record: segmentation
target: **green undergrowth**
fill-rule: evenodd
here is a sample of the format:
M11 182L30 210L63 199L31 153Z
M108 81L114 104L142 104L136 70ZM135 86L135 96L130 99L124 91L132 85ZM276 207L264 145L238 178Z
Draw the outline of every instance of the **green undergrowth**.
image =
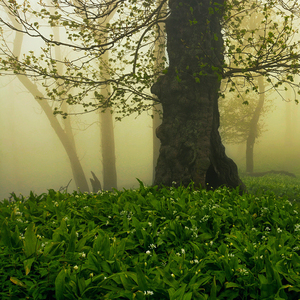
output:
M300 202L300 182L298 178L294 178L289 176L276 174L269 174L262 177L256 177L246 176L242 178L243 181L246 185L249 193L255 194L258 196L262 195L266 193L273 193L277 198L281 198L288 199L291 201L295 201Z
M32 193L27 198L14 196L14 201L4 200L0 205L0 299L180 299L184 300L195 299L300 299L300 220L297 206L284 198L277 198L274 193L261 193L259 197L253 194L239 195L239 190L220 189L213 191L197 190L191 185L187 188L169 188L145 187L141 181L139 189L108 192L93 194L75 192L71 194L51 190L39 196Z

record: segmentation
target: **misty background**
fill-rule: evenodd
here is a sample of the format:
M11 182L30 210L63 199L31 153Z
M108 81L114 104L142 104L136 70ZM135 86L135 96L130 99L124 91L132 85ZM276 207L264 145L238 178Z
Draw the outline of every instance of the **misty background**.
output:
M77 190L68 156L61 142L52 127L45 113L34 97L15 76L0 76L0 124L1 128L0 137L0 199L7 198L12 193L28 195L30 191L39 194L51 189L58 190L68 185L68 193ZM255 139L254 154L254 172L261 172L273 170L290 172L300 177L300 127L299 114L300 107L293 102L294 96L285 91L279 92L274 90L265 94L267 108L260 119L260 135ZM114 121L114 132L117 178L117 188L136 188L139 184L136 178L151 186L153 177L153 122L150 116L151 112L144 112L139 118L135 115L125 118L121 121ZM92 178L91 170L97 176L103 186L103 174L101 136L101 125L97 111L92 113L69 116L76 144L77 155L82 167L91 192L92 188L89 178ZM227 155L234 160L238 167L240 175L245 175L246 167L246 142L236 144L227 142L226 129L221 132L224 139ZM23 54L32 49L32 40L24 40L21 44ZM226 121L230 126L242 113L238 111L235 116L231 115ZM241 103L246 99L235 99L234 107L240 107L243 111L246 106ZM225 122L223 117L227 117L229 113L223 113L221 117L221 125ZM235 96L230 96L226 94L225 101L231 101ZM62 123L62 116L52 116ZM252 93L252 98L258 97L257 93ZM38 43L35 48L40 49ZM220 102L220 109L222 114L222 107Z
M1 144L0 157L0 180L1 184L0 195L1 199L9 197L11 192L20 193L26 196L31 191L40 194L52 188L56 190L66 186L72 180L68 188L69 192L77 189L72 173L68 157L62 145L44 113L32 95L22 85L16 77L1 77L0 121L1 129L0 140ZM299 123L299 106L292 101L283 101L275 92L267 95L273 99L272 111L264 117L265 130L255 143L254 152L254 171L284 170L300 175L300 163L299 152L300 148ZM121 122L114 122L118 189L127 188L133 188L138 186L137 177L149 186L152 182L152 118L145 112L142 116L138 117L133 116L124 118ZM102 164L100 134L100 124L98 115L94 112L82 115L70 116L76 142L77 153L90 187L91 170L95 173L102 183ZM245 172L245 143L234 145L225 145L227 154L237 163L240 173Z

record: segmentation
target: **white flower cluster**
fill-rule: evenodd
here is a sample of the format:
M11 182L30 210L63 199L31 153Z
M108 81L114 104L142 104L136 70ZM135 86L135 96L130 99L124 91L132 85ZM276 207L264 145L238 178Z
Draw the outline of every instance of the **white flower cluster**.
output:
M295 227L295 231L300 231L300 224L296 224Z
M205 215L200 221L200 223L205 222L209 219L209 215Z
M195 260L191 260L190 263L193 264L195 263L196 264L200 263L199 262L199 260L197 259L193 259Z
M194 225L193 224L192 228L190 228L187 226L185 226L186 231L187 230L191 230L192 232L192 236L196 238L198 237L197 231L198 233L198 228Z
M127 217L130 221L131 219L133 215L134 214L130 211L121 211L120 214L121 216L126 215L127 215Z
M144 295L152 295L155 293L152 291L144 291Z

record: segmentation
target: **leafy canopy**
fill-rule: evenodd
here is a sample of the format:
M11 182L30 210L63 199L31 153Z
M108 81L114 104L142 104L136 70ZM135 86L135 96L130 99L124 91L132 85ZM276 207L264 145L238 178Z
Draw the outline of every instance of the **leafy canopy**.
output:
M66 115L60 108L63 101L69 104L82 106L84 112L100 109L104 111L108 107L124 116L137 112L141 113L156 104L159 100L150 93L150 88L160 75L167 72L164 66L167 61L164 44L154 47L156 41L165 35L160 26L171 13L166 4L167 0L154 1L150 0L72 1L58 0L33 2L29 0L22 1L10 0L0 0L2 11L0 19L2 42L0 48L0 71L1 75L14 74L22 74L42 83L45 90L45 99L57 101L55 113ZM224 61L222 66L212 66L218 73L220 79L227 79L231 90L236 90L236 80L242 78L245 82L245 89L257 90L255 78L262 75L278 91L285 82L295 91L295 101L299 92L298 84L299 62L298 20L299 6L296 1L266 0L262 1L230 0L224 2L223 7L216 5L209 13L221 13L224 44ZM14 56L10 45L11 29L26 36L30 42L30 49L18 57ZM198 22L193 17L194 4L177 2L181 5L190 5L191 19L187 26L192 26ZM64 54L62 59L55 58L55 47L60 47ZM254 27L249 28L248 24L254 15L259 17ZM100 92L109 85L112 91L106 98ZM55 38L51 28L60 28L60 39ZM59 64L64 66L63 72L59 72ZM109 59L102 58L105 53L109 53ZM39 50L31 49L35 42ZM198 76L206 76L204 71ZM13 17L13 21L8 16Z

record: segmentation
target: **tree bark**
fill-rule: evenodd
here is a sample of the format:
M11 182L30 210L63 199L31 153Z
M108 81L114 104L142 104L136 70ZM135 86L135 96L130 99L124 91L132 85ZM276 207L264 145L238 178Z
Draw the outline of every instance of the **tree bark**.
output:
M116 161L115 152L114 131L112 115L108 109L103 113L99 112L99 116L101 121L101 141L102 153L103 175L103 190L112 190L113 188L117 189L117 180Z
M158 96L162 104L163 110L163 117L162 124L157 128L156 133L161 142L160 152L156 168L155 185L188 185L192 180L198 186L215 188L221 185L232 187L240 186L242 190L246 189L239 177L235 163L227 157L218 130L219 126L218 93L221 82L214 68L221 68L223 63L223 42L220 23L221 13L214 11L216 2L222 6L223 0L214 1L214 5L210 0L188 1L170 0L169 5L171 13L166 21L167 43L167 48L169 59L169 66L167 74L161 76L151 89L152 93Z
M250 122L249 134L246 143L246 172L251 173L254 171L254 156L253 158L254 150L254 146L257 135L257 126L263 107L265 98L264 89L264 81L262 76L261 75L258 79L259 96L259 100L256 108L255 109L254 113Z
M113 188L117 189L117 180L116 159L115 148L114 127L113 118L109 108L104 112L99 111L99 117L101 125L101 139L103 174L103 190L112 190ZM107 99L111 93L111 88L109 85L101 90L102 95ZM98 63L108 64L109 58L109 54L107 50L102 56L102 60ZM101 73L102 78L108 80L111 76L105 71L104 67Z

